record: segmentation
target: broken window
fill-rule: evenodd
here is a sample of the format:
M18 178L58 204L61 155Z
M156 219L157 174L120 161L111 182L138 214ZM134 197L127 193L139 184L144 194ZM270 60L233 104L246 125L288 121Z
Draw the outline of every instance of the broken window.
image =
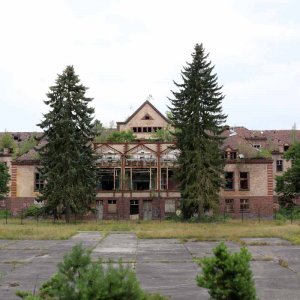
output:
M133 190L150 190L150 169L132 169L132 184Z
M282 172L283 170L283 161L281 160L277 160L276 163L276 171L278 172Z
M137 200L130 200L130 215L138 215L139 213L139 201Z
M233 151L229 152L229 157L232 161L233 160L237 159L237 152L236 151Z
M106 169L99 169L98 172L98 180L97 189L100 190L116 190L120 189L120 183L121 169L119 168L108 168Z
M161 190L166 190L167 188L167 169L161 169Z
M251 211L250 210L249 199L240 199L240 211L247 212Z
M125 170L125 175L123 181L123 189L127 190L131 190L132 189L132 185L131 182L132 184L131 173L131 169L127 168Z
M40 173L35 173L34 189L35 191L39 191L43 189L44 187L44 179L42 179L42 177Z
M157 168L151 168L151 188L152 190L156 190L157 188Z
M117 213L117 200L108 200L108 213Z
M161 189L164 190L168 189L169 190L176 190L178 187L178 182L175 175L175 169L163 168L161 170Z
M234 212L234 199L225 199L225 211L229 213L230 213Z
M240 172L240 190L249 190L249 173L247 172Z
M234 173L232 172L225 172L225 190L234 190Z

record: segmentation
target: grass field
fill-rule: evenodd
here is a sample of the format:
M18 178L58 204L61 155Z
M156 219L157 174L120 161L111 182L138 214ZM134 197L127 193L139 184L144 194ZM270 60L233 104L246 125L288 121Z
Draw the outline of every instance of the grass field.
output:
M177 238L183 240L191 239L196 240L228 240L239 241L239 238L246 237L277 237L286 239L295 244L300 244L300 227L299 222L292 224L287 222L269 221L262 221L260 222L247 220L242 224L240 220L231 220L224 223L185 223L169 221L107 221L97 222L93 221L74 224L55 223L44 221L37 222L32 220L25 220L22 226L19 219L10 219L6 225L2 218L0 221L0 239L27 239L31 240L44 239L68 239L79 231L100 231L106 234L115 231L126 231L135 232L139 238Z

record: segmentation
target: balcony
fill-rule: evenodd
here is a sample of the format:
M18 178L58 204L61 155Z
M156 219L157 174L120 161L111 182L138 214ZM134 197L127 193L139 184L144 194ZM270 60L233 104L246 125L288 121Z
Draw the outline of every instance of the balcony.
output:
M133 156L127 157L125 158L125 162L126 166L131 166L144 167L157 166L157 159L151 155L135 155L137 156Z
M116 167L121 165L121 157L118 155L103 155L99 157L96 162L98 166L105 167Z

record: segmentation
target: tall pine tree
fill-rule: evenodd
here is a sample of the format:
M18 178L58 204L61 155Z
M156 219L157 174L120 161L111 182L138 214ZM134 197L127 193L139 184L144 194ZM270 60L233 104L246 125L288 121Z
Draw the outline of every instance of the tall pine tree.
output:
M172 105L170 108L173 126L177 129L175 135L177 142L177 147L180 151L180 155L178 161L179 166L178 177L180 183L181 201L181 206L184 217L189 218L195 213L202 215L204 211L215 207L219 200L218 192L222 184L221 174L223 173L223 162L221 150L223 125L227 117L222 112L222 108L221 104L224 97L217 82L217 75L212 72L214 68L208 60L208 54L206 54L202 44L200 45L196 44L192 58L192 62L187 64L181 73L183 83L174 83L179 90L173 93L174 99L170 99Z
M39 125L43 129L44 133L43 137L46 141L45 145L40 149L41 165L40 169L42 176L46 183L41 193L40 199L45 201L46 205L54 210L59 207L63 209L65 213L66 221L69 222L72 213L81 213L87 210L89 206L95 197L96 177L95 159L93 155L92 142L94 138L93 117L94 109L88 106L92 99L85 96L87 88L81 84L77 75L75 74L73 66L67 66L62 75L58 75L55 85L51 87L47 96L48 100L44 101L50 110Z

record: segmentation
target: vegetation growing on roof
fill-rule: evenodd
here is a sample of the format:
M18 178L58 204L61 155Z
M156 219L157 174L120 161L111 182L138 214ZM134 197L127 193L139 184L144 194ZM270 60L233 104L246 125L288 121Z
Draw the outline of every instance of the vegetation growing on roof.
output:
M174 132L169 125L165 128L159 129L154 133L151 135L150 139L151 139L164 142L170 142L174 141Z
M16 144L14 140L12 135L10 133L6 132L1 136L0 141L0 149L2 150L6 148L8 149L12 149L16 148Z
M136 135L134 135L133 131L129 130L127 131L115 131L110 134L107 138L107 141L110 142L131 142L135 140L136 139Z

